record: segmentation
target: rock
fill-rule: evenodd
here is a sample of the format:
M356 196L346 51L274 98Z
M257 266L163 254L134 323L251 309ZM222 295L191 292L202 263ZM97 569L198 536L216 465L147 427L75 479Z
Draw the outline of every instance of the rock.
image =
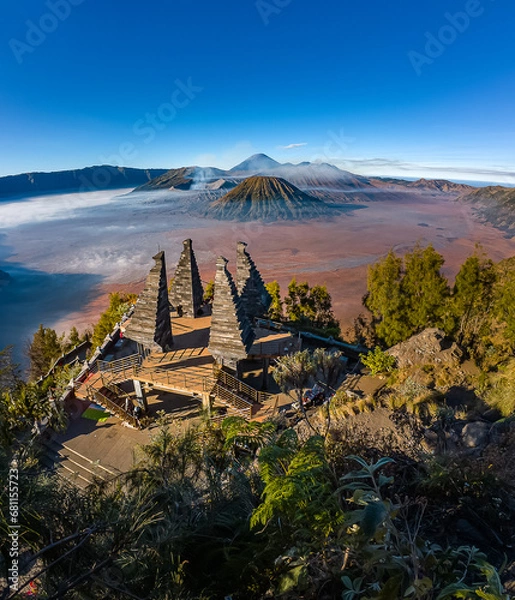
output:
M488 442L489 432L491 427L491 423L479 422L471 422L464 426L462 433L462 443L469 448L476 448L484 446Z
M498 421L503 418L502 414L499 410L495 409L489 409L482 414L482 418L489 422L493 423Z
M429 328L413 336L407 340L389 349L387 352L396 358L398 367L402 368L414 366L422 366L428 364L440 365L447 364L458 364L461 360L463 356L463 352L456 343L450 341L442 330L434 328Z
M491 442L498 444L502 442L504 438L510 434L510 431L515 430L515 421L511 418L506 418L496 421L491 427L490 434L490 438Z

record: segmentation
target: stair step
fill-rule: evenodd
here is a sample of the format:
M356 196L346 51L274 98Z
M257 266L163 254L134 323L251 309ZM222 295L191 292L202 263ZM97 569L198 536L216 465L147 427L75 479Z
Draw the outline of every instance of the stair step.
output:
M94 462L89 459L65 444L63 444L63 449L71 453L81 460L86 462L93 466L101 469L107 473L107 474L112 476L116 476L117 474L109 468L104 466L97 462Z
M42 464L49 470L54 470L62 476L73 483L83 488L93 483L96 478L105 481L117 475L115 472L97 462L92 461L78 452L66 445L61 443L54 439L50 439L43 442L46 450L41 459Z
M72 469L63 462L56 466L58 474L67 480L74 485L79 486L82 490L86 488L93 483L91 480L85 477Z

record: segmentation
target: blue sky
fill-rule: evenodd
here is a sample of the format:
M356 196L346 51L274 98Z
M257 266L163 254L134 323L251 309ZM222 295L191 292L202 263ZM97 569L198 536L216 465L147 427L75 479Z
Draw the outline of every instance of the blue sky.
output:
M264 152L281 161L324 160L363 174L445 177L515 183L515 41L513 34L515 4L510 0L430 0L357 3L328 0L317 4L303 0L227 0L223 2L180 0L110 0L27 0L4 3L0 32L0 175L37 170L58 170L102 163L139 167L171 167L195 164L228 167L256 152Z

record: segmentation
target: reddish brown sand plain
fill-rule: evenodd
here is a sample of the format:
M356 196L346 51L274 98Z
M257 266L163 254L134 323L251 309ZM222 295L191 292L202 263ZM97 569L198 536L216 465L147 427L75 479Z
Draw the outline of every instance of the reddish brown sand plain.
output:
M192 237L203 280L207 281L213 277L216 256L223 255L229 259L229 268L234 274L236 242L240 240L248 242L248 249L266 281L278 280L284 292L292 277L314 284L326 284L332 296L336 316L341 320L344 330L362 310L361 300L366 290L367 267L383 256L392 248L400 255L408 251L419 241L423 246L431 243L445 258L445 274L452 280L463 261L473 252L478 242L494 261L515 255L515 240L505 238L503 232L477 220L471 207L444 197L420 194L416 199L371 202L365 207L327 221L252 223L215 222L207 228L205 222L197 227L172 231L167 237L166 251L169 276L171 277L182 247L182 240ZM108 293L117 290L140 292L144 281L139 278L131 284L100 286L96 300L80 312L74 313L58 323L58 329L67 330L73 323L80 328L93 323L108 304ZM149 269L153 263L149 255Z

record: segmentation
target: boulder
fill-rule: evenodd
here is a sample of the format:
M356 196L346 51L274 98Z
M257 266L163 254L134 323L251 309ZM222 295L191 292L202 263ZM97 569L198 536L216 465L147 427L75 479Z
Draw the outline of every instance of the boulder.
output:
M458 345L447 338L442 330L435 328L429 328L413 336L407 340L396 345L388 350L388 353L395 357L399 368L418 366L422 366L428 364L440 365L451 364L459 364L463 356L463 352Z
M492 424L478 421L476 422L472 422L465 425L462 431L461 437L463 445L469 448L478 448L484 446L488 441L491 425Z

